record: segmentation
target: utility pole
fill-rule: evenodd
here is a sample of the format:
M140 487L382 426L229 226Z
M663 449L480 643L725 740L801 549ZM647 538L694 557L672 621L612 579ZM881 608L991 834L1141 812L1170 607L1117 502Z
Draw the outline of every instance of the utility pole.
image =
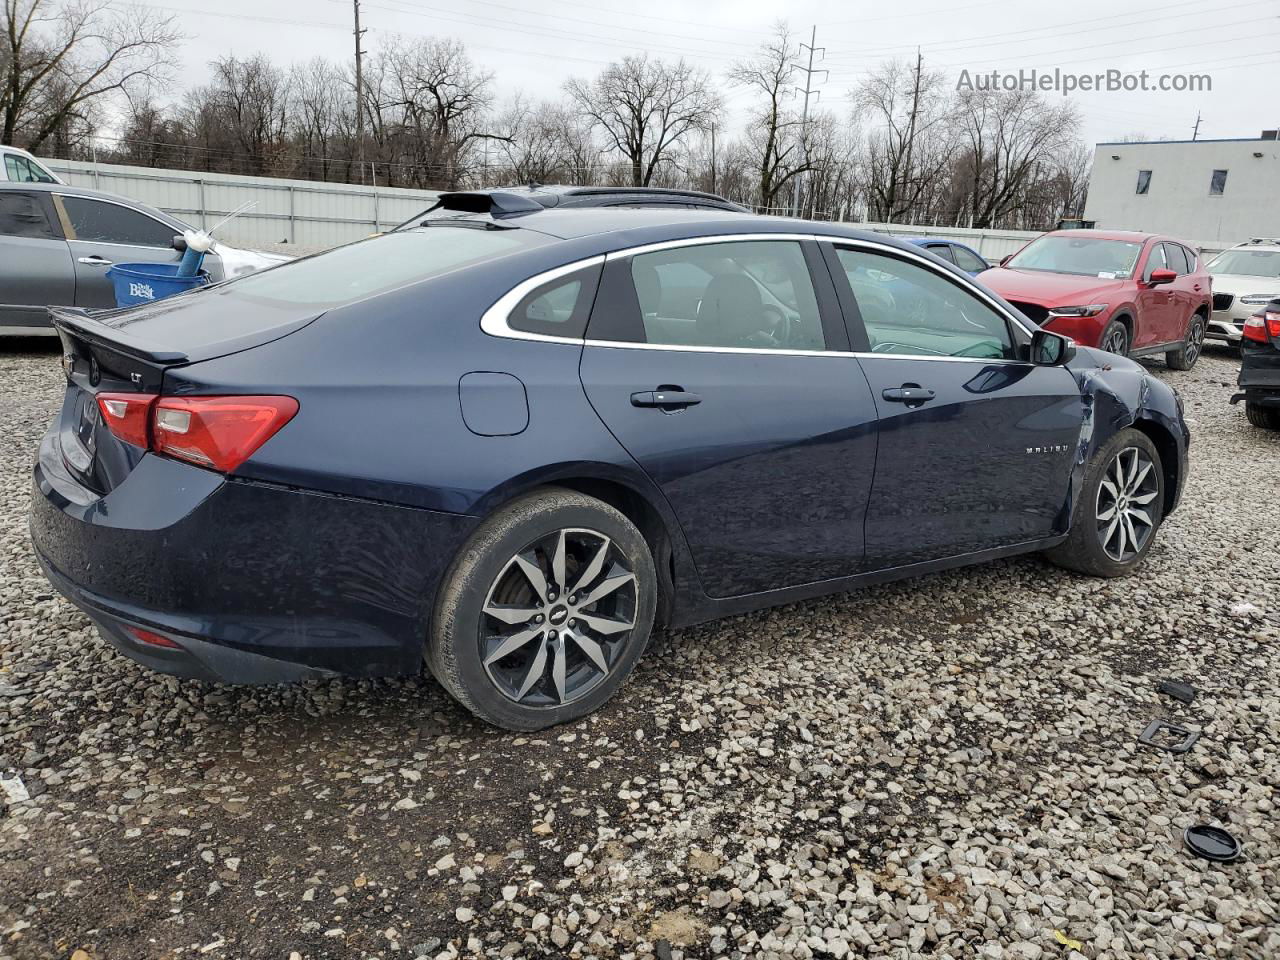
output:
M820 92L813 89L813 78L815 73L822 73L829 76L829 71L813 67L815 53L825 54L825 48L816 48L816 24L811 29L811 40L809 44L801 43L798 55L808 49L808 66L804 67L793 63L792 68L805 74L805 85L801 91L804 96L801 126L801 133L804 161L808 161L807 126L810 94L817 92L820 98ZM793 215L800 216L801 189L803 174L796 174L793 192Z
M355 68L357 155L362 185L364 181L364 128L363 105L362 59L362 50L361 41L364 31L360 26L360 0L353 0L354 8Z
M713 194L717 192L717 184L716 180L717 176L716 163L716 126L713 122L711 126L711 191Z
M1198 111L1193 133L1192 141L1195 142L1198 137L1198 131L1201 124L1201 113Z

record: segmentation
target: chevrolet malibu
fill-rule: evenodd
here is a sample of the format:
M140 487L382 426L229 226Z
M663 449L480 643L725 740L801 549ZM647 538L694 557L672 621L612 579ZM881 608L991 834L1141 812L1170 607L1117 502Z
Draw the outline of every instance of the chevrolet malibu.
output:
M487 721L510 729L538 729L594 711L623 685L654 631L950 567L1038 551L1069 569L1108 578L1140 566L1183 490L1189 437L1176 393L1132 362L1037 328L966 274L909 244L833 224L688 211L547 210L510 216L497 196L491 209L378 237L152 305L102 312L54 310L64 354L66 396L35 463L31 533L46 574L124 654L165 673L232 683L430 672L463 704Z

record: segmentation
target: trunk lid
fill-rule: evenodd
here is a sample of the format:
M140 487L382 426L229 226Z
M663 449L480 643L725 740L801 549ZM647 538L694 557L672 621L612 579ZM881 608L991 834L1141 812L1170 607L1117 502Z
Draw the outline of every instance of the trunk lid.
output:
M114 436L104 422L96 399L103 393L162 393L166 369L213 359L271 342L311 324L323 311L313 306L301 306L234 295L233 291L214 288L193 296L181 296L134 308L87 311L81 308L51 307L48 312L62 343L62 365L67 377L66 393L55 428L64 463L82 485L103 496L124 480L147 451Z

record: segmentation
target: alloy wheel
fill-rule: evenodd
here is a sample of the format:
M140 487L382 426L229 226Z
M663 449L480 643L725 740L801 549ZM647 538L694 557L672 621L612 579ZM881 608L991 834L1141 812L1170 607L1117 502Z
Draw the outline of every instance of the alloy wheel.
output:
M1108 465L1098 489L1096 507L1098 537L1105 553L1111 560L1123 563L1133 559L1145 549L1154 531L1153 504L1159 491L1155 466L1147 454L1137 447L1128 447L1121 450Z
M491 682L509 700L530 707L558 707L582 698L599 685L619 661L635 630L638 581L625 555L607 535L591 529L565 528L534 541L510 558L491 585L484 604L478 638L481 661Z
M1110 329L1101 347L1103 350L1121 355L1125 355L1127 351L1127 335L1123 327L1117 324Z
M1190 367L1196 360L1202 348L1205 335L1205 329L1203 321L1197 316L1193 319L1184 348L1186 365Z

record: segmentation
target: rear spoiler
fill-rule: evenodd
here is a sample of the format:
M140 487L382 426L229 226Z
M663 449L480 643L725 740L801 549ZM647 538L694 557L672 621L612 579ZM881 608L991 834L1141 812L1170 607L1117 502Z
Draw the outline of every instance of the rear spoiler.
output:
M493 216L518 215L542 211L544 207L535 201L516 194L499 191L477 190L479 191L457 191L441 193L435 208L471 213L486 213Z
M162 347L132 335L118 327L101 322L83 308L50 306L47 311L54 327L87 342L155 364L172 365L188 363L190 358L184 352Z

